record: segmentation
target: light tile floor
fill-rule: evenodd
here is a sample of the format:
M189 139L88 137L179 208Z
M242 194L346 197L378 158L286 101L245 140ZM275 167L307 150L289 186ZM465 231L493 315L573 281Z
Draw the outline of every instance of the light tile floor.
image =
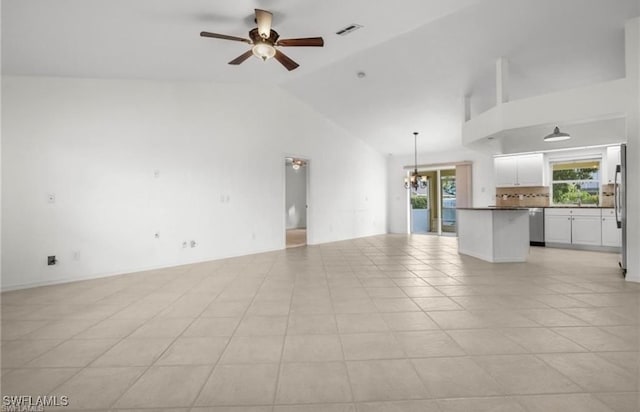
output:
M134 410L286 412L461 411L603 411L638 412L638 330L640 285L623 281L614 254L539 248L532 248L528 264L491 264L456 254L456 238L387 235L100 279L12 292L2 294L2 395L67 395L71 405L63 410L130 411Z

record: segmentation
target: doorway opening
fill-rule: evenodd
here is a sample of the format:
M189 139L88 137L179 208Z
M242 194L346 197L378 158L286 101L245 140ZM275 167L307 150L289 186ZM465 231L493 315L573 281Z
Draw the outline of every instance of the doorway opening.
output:
M409 233L416 234L455 235L456 231L456 208L457 200L456 167L449 167L419 172L427 181L426 188L420 188L416 191L410 189L409 200Z
M285 157L285 243L287 248L307 246L307 214L308 204L307 200L308 194L308 172L309 164L308 160L294 157Z

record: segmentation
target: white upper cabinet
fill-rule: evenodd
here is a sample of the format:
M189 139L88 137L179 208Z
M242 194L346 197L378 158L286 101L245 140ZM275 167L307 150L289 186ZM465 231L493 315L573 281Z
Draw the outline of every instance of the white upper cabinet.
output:
M517 164L515 156L511 156L507 157L499 157L494 159L495 174L497 187L506 187L515 186L517 181Z
M504 156L494 158L494 162L496 182L497 187L539 186L543 186L543 175L544 167L543 154L539 153L537 154L532 154L512 156Z
M616 167L620 162L620 155L621 151L620 146L611 146L607 147L606 160L606 176L604 176L604 184L613 184L615 180L615 173Z
M529 155L517 156L517 162L518 166L517 170L518 174L518 186L543 186L543 173L544 169L543 154L531 154Z

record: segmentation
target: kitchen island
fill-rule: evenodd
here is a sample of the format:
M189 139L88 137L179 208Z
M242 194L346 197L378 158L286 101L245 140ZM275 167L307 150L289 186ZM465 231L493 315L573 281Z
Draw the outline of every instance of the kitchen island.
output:
M529 251L529 212L528 208L500 207L490 208L457 208L458 232L458 253L467 255L493 263L504 262L526 262Z

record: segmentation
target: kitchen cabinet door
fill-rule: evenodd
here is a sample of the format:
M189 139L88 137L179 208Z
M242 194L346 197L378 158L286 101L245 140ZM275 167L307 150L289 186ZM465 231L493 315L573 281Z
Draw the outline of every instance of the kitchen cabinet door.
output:
M529 155L525 155L517 156L517 181L519 186L525 186L529 187L534 186L543 186L543 171L544 167L542 154L533 154Z
M606 160L606 176L604 176L605 182L603 183L612 184L615 182L615 175L616 165L620 164L620 155L621 151L620 146L613 146L607 147Z
M571 216L567 214L568 215L545 215L545 242L552 243L563 243L570 244L572 240L572 225Z
M509 156L505 157L498 157L494 158L495 175L496 183L496 187L510 187L517 186L517 161L515 156Z
M571 231L572 243L576 245L589 245L600 246L602 243L602 236L601 238L602 229L601 218L598 216L572 216L572 229Z
M602 246L621 247L622 230L618 229L615 217L607 216L602 218Z

